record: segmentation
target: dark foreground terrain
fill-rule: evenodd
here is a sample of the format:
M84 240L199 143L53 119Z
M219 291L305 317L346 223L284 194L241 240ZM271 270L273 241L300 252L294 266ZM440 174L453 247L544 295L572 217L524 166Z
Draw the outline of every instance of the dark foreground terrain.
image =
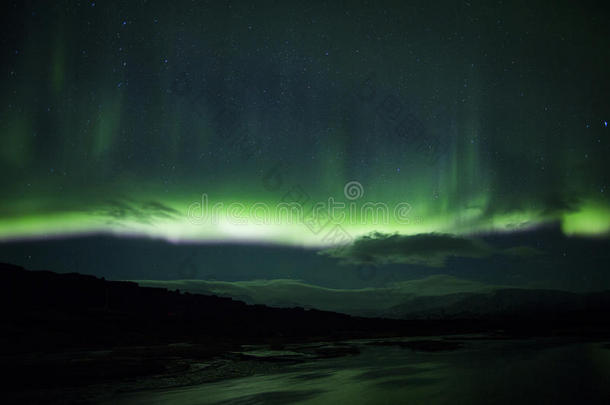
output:
M228 298L184 293L158 288L141 287L131 282L110 281L80 274L59 274L47 271L29 271L17 266L2 264L0 270L1 359L7 375L2 381L2 391L12 402L27 403L97 402L121 392L196 385L230 378L272 373L299 362L359 355L361 346L345 342L356 339L377 339L373 344L380 347L391 346L421 352L435 352L460 349L463 344L453 338L415 339L393 342L390 338L414 336L443 336L480 333L491 339L540 336L599 341L610 336L608 317L610 303L609 294L596 294L574 309L563 307L559 310L544 308L537 312L500 314L474 319L399 320L362 318L337 313L297 308L272 308L260 305L248 305ZM257 350L248 350L249 345L256 345Z

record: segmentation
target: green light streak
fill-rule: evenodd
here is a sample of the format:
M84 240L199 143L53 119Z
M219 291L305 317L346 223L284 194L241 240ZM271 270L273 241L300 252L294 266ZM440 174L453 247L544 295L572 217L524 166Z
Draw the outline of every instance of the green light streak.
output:
M577 235L598 236L610 234L610 207L597 202L589 201L580 207L579 211L565 214L562 219L562 229L565 234L570 235Z
M325 237L334 225L338 224L353 238L375 231L386 233L415 234L433 232L468 234L483 232L509 232L526 229L554 221L560 221L565 235L606 235L610 229L610 209L600 203L588 202L582 205L579 211L555 217L543 215L535 211L516 211L490 216L484 216L486 196L482 195L471 202L472 208L441 213L419 208L416 202L408 221L399 220L391 214L387 220L375 222L369 211L365 218L360 210L363 204L357 204L355 218L347 216L337 218L317 233L308 228L298 217L282 216L277 205L279 201L231 198L216 199L210 198L208 208L210 215L204 219L187 215L189 208L198 200L177 195L158 202L171 214L157 215L135 210L116 215L106 205L89 203L84 208L78 209L35 213L44 205L29 204L32 214L23 213L0 220L0 241L27 238L41 238L93 233L103 233L121 236L140 236L163 239L174 242L209 242L216 241L266 243L310 247L322 247L334 244ZM152 201L151 195L143 195L139 198L126 201ZM231 204L239 204L239 209L232 216L229 211ZM343 212L349 214L349 208Z

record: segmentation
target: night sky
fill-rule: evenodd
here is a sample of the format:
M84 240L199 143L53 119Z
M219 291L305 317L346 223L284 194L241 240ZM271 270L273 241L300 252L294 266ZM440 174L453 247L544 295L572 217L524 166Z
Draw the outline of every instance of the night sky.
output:
M116 278L162 279L189 278L238 280L288 278L338 288L382 285L381 271L403 280L439 273L486 282L582 289L610 288L610 278L604 274L610 230L610 96L610 24L602 2L461 1L355 2L99 1L6 1L1 14L0 201L0 260L59 271L76 271ZM295 219L285 216L280 206L297 203L304 209ZM317 205L346 204L336 211L313 209Z

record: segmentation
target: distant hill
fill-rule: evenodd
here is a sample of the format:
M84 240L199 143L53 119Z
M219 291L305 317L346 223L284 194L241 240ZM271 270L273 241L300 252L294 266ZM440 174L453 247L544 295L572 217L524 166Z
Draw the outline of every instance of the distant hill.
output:
M138 280L137 284L204 294L214 294L241 300L253 304L263 304L275 307L291 307L298 306L345 313L353 315L399 319L475 319L514 316L536 317L585 311L599 311L610 307L610 292L578 293L556 290L517 288L495 285L490 285L446 275L435 275L421 279L399 282L384 288L352 289L332 289L311 285L295 280L263 280L236 282L193 280L160 281L150 280Z
M337 313L299 308L273 308L261 305L251 305L229 298L172 291L162 288L139 287L135 282L111 281L77 273L61 274L45 271L31 271L9 264L0 264L0 321L2 350L14 350L16 344L29 350L35 347L76 347L82 345L101 345L134 344L205 339L229 339L244 341L273 338L292 339L327 339L405 334L410 329L410 325L391 320L359 318Z
M458 293L489 292L501 287L458 278L447 275L433 275L422 279L398 282L384 288L340 289L326 288L309 284L296 280L282 279L229 282L200 280L135 280L141 286L166 288L170 290L188 291L192 293L210 294L237 299L252 304L262 304L277 307L289 307L298 306L345 313L357 316L394 316L393 308L421 296L434 296Z
M302 307L276 308L257 304L251 305L230 298L167 290L163 288L142 287L133 282L111 281L74 273L59 274L48 271L29 271L17 266L0 263L0 353L43 351L68 348L163 344L173 342L214 342L206 346L212 348L231 342L246 343L277 341L324 341L341 339L485 332L502 329L505 333L546 334L567 333L581 335L609 331L610 293L580 295L556 291L501 289L491 291L422 296L408 295L407 300L388 309L385 316L407 319L368 318ZM346 295L332 295L333 299L350 296ZM350 302L357 301L358 294Z

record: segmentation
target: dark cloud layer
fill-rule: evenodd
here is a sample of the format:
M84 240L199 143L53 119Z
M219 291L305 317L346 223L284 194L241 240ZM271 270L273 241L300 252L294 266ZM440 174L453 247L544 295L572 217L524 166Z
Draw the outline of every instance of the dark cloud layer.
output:
M536 248L519 246L506 249L497 249L481 239L464 237L448 234L434 233L413 235L385 234L376 232L355 240L350 246L325 250L320 253L339 259L345 264L360 265L374 265L378 266L396 263L419 265L434 267L443 267L449 257L476 258L484 258L496 254L520 257L530 257L541 253Z

